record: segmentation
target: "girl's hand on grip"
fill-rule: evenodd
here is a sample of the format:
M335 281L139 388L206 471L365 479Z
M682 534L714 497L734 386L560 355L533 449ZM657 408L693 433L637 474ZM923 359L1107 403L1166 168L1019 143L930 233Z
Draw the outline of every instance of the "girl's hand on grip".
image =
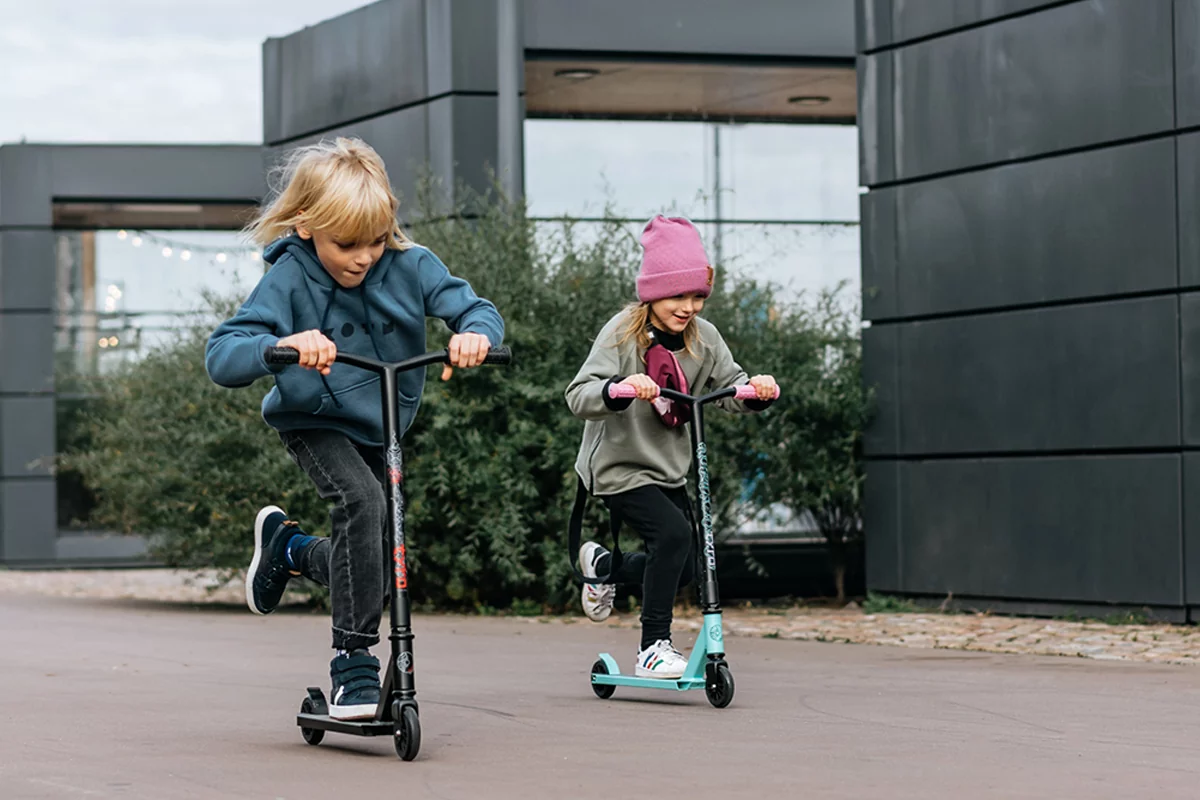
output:
M624 379L621 383L634 387L637 392L637 399L651 401L658 397L660 393L660 387L648 376L644 374L635 374Z
M776 393L776 382L772 375L759 375L749 379L749 385L754 387L757 393L757 398L762 401L769 401L775 399Z

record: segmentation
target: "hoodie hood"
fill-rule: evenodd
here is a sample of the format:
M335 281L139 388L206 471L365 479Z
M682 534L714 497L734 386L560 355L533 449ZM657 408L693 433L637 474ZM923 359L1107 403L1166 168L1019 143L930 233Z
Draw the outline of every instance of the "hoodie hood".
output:
M337 288L343 291L355 291L360 288L379 285L384 281L386 273L394 261L403 251L386 249L378 262L371 267L362 283L355 289L347 289L340 287L320 262L314 244L295 233L277 240L268 245L263 252L263 260L273 266L286 255L290 255L300 264L306 277L320 286L329 289Z

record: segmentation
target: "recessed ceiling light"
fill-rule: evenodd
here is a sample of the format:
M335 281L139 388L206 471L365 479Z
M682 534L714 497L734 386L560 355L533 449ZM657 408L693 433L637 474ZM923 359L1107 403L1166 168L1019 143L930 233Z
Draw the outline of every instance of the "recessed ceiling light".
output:
M829 96L815 96L803 95L790 97L787 101L791 104L810 106L822 105L830 102Z
M554 76L558 78L563 78L573 80L585 80L599 75L599 70L591 68L568 68L555 71Z

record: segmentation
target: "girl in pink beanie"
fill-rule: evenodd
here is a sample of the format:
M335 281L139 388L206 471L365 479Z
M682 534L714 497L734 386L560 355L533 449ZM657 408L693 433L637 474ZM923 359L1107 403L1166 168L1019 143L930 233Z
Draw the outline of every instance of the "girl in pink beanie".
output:
M608 584L583 584L582 607L589 619L600 622L610 616L617 583L642 583L642 635L634 672L639 677L674 679L683 675L687 660L672 646L671 633L674 599L679 588L692 580L696 558L690 506L685 487L692 456L686 417L658 395L662 385L696 394L748 383L756 388L759 400L723 400L716 403L731 412L763 411L775 396L775 380L767 374L749 378L734 359L716 327L698 316L712 291L714 275L698 231L687 219L656 216L645 226L641 240L645 252L637 282L638 302L617 313L600 331L587 359L565 392L570 411L586 421L576 468L582 490L601 498L616 521L626 522L644 538L646 552L626 555ZM596 542L585 542L578 553L582 576L591 579L610 574L610 552ZM643 403L609 397L609 387L619 382L633 386Z

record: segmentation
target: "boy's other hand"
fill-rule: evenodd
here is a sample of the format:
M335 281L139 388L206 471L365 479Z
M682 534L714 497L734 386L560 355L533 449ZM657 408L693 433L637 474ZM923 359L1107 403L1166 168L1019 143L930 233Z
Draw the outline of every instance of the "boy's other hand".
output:
M452 376L454 367L473 368L482 365L491 347L490 341L485 335L474 333L463 333L452 336L449 343L450 364L444 366L441 379L446 382Z

